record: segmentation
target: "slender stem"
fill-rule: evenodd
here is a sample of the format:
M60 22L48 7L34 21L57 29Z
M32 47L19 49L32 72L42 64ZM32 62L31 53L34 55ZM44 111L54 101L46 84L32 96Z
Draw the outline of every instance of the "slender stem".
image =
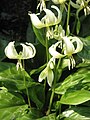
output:
M66 35L68 35L68 28L70 16L70 0L69 0L68 9L67 17L66 30Z
M22 72L23 76L24 84L25 87L28 100L28 104L31 109L31 105L29 96L29 92L27 86L25 77L24 64L24 59L23 61L23 66L22 70L23 68Z
M52 103L54 96L54 89L53 87L51 95L50 100L49 106L47 111L46 114L47 116L49 114L51 109Z
M48 63L49 59L49 54L48 45L48 41L47 32L49 28L47 26L46 31L46 63ZM46 87L46 78L44 84L44 90Z
M59 67L61 59L59 59L57 66L55 68L55 74L54 83L52 89L52 91L50 99L49 106L46 114L47 116L50 112L53 100L55 91L55 87L57 79L57 71Z
M72 33L74 33L76 25L76 23L79 18L79 13L83 8L84 7L80 7L77 11L76 14L75 21L73 26Z
M48 64L49 59L49 55L48 44L48 40L47 33L49 28L47 26L46 31L46 52L47 62Z

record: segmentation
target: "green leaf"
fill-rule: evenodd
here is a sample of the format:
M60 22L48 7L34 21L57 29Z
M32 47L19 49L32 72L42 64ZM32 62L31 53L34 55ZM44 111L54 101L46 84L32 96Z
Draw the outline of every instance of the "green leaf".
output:
M63 95L62 96L60 102L60 103L64 104L73 105L77 105L85 102L89 100L90 100L90 91L84 90L77 90L75 91L69 91L67 92Z
M36 37L34 33L33 29L30 23L28 25L26 37L27 41L28 42L32 43L36 43Z
M30 75L36 74L40 72L45 68L46 64L44 64L44 65L39 67L38 69L33 69L31 72L30 70Z
M90 64L89 63L85 64L87 63L82 63L81 66L78 66L76 72L75 72L72 74L71 74L66 78L65 79L62 83L58 83L56 86L55 91L55 93L60 94L64 94L68 89L77 90L81 90L83 87L83 89L87 89L87 91L90 87Z
M35 103L38 109L42 109L43 106L45 102L45 95L44 86L42 85L36 85L38 86L34 86L30 88L29 87L30 94L29 92L31 100Z
M44 46L46 45L45 36L45 30L43 29L38 29L33 26L33 29L36 36L40 43Z
M89 36L85 38L80 38L82 41L84 45L83 50L79 53L78 54L79 56L85 60L90 60L90 36Z
M17 120L37 120L37 119L42 117L42 114L40 110L39 112L39 110L34 108L30 108L28 113L21 116L16 119Z
M7 108L13 106L24 105L25 103L25 102L21 95L17 93L19 97L19 98L15 96L8 92L6 88L2 87L0 88L3 90L0 90L0 109L5 108Z
M27 85L27 87L29 91L30 99L36 104L37 108L41 109L43 106L45 98L43 97L45 97L44 93L44 89L43 85L38 82L34 82L26 72L27 71L20 71L18 70L17 72L16 67L14 64L6 63L2 63L1 61L0 66L0 82L1 86L2 86L6 87L9 91L10 92L13 94L17 93L16 92L16 91L20 93L22 93L22 92L26 94L26 87ZM23 78L25 75L26 82L26 86L25 86L24 82L24 78Z
M62 113L63 117L66 117L62 119L65 120L90 120L90 107L73 107L67 110Z
M46 116L35 120L56 120L56 114L54 113L52 114L51 114L47 116Z
M32 80L26 71L22 70L24 71L18 70L17 72L16 68L16 65L10 63L0 62L0 82L1 86L5 86L9 91L16 91L16 90L18 91L22 90L26 88L24 82L24 77L25 75L26 83L27 87L30 87L38 84L40 84L33 81Z
M29 107L26 105L25 106L25 101L24 100L20 94L18 94L18 97L15 96L10 93L9 93L7 89L3 87L0 88L1 89L0 92L0 120L11 120L16 119L16 118L25 114L26 114L25 110Z
M82 16L85 18L80 17L81 25L81 27L80 31L79 36L86 37L86 36L90 36L90 14L86 16Z

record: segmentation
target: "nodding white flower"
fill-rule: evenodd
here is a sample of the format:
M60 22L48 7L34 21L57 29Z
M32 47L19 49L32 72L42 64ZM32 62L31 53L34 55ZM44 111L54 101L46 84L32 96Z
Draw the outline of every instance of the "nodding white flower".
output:
M62 16L62 14L60 10L59 10L57 6L52 5L51 8L55 9L57 11L58 15L56 18L55 14L50 10L45 8L43 10L45 13L44 17L42 17L41 21L38 17L39 14L40 16L40 13L36 14L32 13L34 14L29 14L31 19L32 24L37 28L40 29L41 28L50 26L58 24L61 20Z
M68 67L70 71L70 65L72 68L72 70L74 66L75 68L75 61L73 57L73 54L80 52L83 48L83 44L79 38L77 37L71 37L73 36L67 37L68 36L64 37L63 38L64 42L63 46L64 54L69 58L68 61Z
M61 4L65 2L67 0L51 0L56 4Z
M58 42L54 44L49 48L49 52L53 57L58 59L61 58L65 57L65 55L68 59L67 58L68 62L68 65L69 71L71 66L73 70L73 67L75 67L75 61L73 57L73 54L80 52L83 48L83 44L79 38L78 37L74 37L70 36L70 37L65 36L64 38L63 36L63 40ZM60 48L61 49L59 53L57 50L57 48Z
M64 54L68 56L73 56L71 55L77 53L81 51L83 47L83 43L81 41L78 37L74 37L70 36L70 37L65 36L64 38L63 36L64 46L63 44L64 50Z
M5 49L5 55L10 59L18 59L17 66L17 70L19 67L19 65L21 69L22 67L21 61L22 59L26 59L33 58L35 56L36 52L36 50L34 46L32 46L34 45L30 43L26 43L26 45L22 43L20 44L23 48L22 51L19 52L19 55L17 52L14 45L15 41L11 42L10 42Z
M80 10L84 9L84 12L85 16L90 14L90 8L89 4L90 0L76 0L76 3L75 3L71 1L70 2L73 7Z
M40 73L38 81L41 82L46 78L47 78L48 85L51 87L53 82L54 76L53 69L52 71L53 67L54 69L55 59L52 57L48 63L45 69Z

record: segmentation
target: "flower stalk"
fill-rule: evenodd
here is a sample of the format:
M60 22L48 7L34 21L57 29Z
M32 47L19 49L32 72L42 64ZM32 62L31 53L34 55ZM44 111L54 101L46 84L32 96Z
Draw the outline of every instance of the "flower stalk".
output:
M69 25L70 13L70 0L69 0L68 9L67 17L66 28L66 36L70 35L69 34Z

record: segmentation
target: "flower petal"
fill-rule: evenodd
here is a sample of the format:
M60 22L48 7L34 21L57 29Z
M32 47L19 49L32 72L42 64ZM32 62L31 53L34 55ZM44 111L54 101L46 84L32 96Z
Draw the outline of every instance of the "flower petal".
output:
M43 27L45 27L45 26L39 19L36 14L32 13L34 14L27 14L30 15L31 21L34 26L39 29Z
M57 46L61 43L60 42L56 42L58 43L52 45L49 49L49 53L55 58L61 58L65 56L66 55L60 54L60 53L56 51Z
M52 5L51 8L57 9L56 10L58 14L57 20L56 20L55 24L61 23L60 22L62 18L62 14L60 10L57 6Z
M33 25L37 28L39 29L45 27L51 26L57 24L61 21L62 15L62 14L58 8L59 7L53 5L50 7L54 9L58 12L58 16L56 17L54 13L50 10L45 8L43 9L45 12L46 13L44 17L40 20L36 14L29 14ZM38 14L40 14L39 12Z
M48 67L47 67L40 73L38 81L41 82L47 77L48 69Z
M69 37L65 36L67 37L63 37L63 38L65 44L64 45L64 54L69 55L67 56L71 56L74 52L75 50L74 46L70 40Z
M48 9L44 9L44 10L46 14L41 20L42 23L45 24L45 27L51 26L55 24L57 19L55 15L52 11Z
M5 49L5 55L10 59L17 59L18 58L18 54L14 46L15 41L12 42L11 41Z
M83 44L81 40L77 37L73 37L72 42L72 43L76 42L77 44L77 46L74 52L75 53L80 52L83 48Z
M54 78L54 74L52 70L50 69L48 69L47 81L49 86L50 86L51 88L52 84Z
M35 56L36 52L36 50L34 46L32 46L34 45L30 43L26 43L26 45L21 43L21 44L23 48L22 54L22 58L20 59L26 59L33 58Z
M61 4L65 2L67 0L51 0L56 4Z
M49 9L45 9L43 10L47 13L46 14L41 20L42 23L46 23L45 24L46 27L51 26L57 24L61 21L62 15L59 9L57 9L59 8L53 5L50 7L53 8L58 12L58 17L56 17L54 13L50 10Z
M53 3L58 4L59 4L59 0L52 0Z

